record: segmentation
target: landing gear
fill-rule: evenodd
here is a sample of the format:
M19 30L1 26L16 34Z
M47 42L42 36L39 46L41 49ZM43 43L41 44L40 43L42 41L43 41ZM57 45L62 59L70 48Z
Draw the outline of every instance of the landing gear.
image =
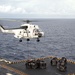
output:
M41 39L37 38L37 42L41 41L39 40Z
M22 39L20 39L19 42L22 42Z
M27 39L27 41L30 41L30 39Z

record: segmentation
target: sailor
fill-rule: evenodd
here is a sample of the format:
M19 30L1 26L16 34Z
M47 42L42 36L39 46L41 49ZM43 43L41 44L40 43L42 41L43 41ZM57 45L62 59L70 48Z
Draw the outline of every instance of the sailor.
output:
M66 61L62 59L60 59L57 63L57 69L60 71L66 71L67 67L66 65Z
M55 57L50 61L52 62L50 62L52 66L56 66L57 64L57 58Z

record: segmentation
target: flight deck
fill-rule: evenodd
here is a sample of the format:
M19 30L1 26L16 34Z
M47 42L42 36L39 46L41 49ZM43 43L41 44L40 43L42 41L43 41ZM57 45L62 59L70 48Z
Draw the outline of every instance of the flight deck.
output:
M28 59L28 60L16 60L16 61L7 61L5 60L5 61L0 61L0 66L1 68L0 68L2 72L5 72L5 70L3 70L3 68L9 70L8 72L10 72L10 73L13 72L14 74L11 74L11 75L75 75L75 62L67 59L67 63L66 66L67 67L65 71L61 71L57 68L57 66L52 66L51 63L50 63L51 61L54 58L54 56L48 56L48 57L38 58L38 59ZM29 61L29 60L31 61L31 60L40 60L41 61L41 60L44 60L45 63L46 63L46 67L45 68L36 68L36 67L33 67L33 68L28 68L26 66L27 61ZM59 61L61 58L57 58ZM0 71L0 75L2 75ZM7 75L6 73L5 75ZM12 71L10 72L10 71Z

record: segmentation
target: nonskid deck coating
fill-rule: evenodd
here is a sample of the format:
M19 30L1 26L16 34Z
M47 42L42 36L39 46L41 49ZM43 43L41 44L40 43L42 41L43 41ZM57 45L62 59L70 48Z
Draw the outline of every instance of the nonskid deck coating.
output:
M12 62L9 64L3 64L8 67L9 67L11 71L13 71L20 75L75 75L75 62L68 60L67 69L67 71L65 72L61 72L57 70L56 66L52 66L50 65L50 61L52 57L49 57L45 58L40 58L40 60L44 59L45 60L47 64L47 68L45 69L26 69L25 64L26 60L21 60L13 62ZM8 68L7 67L7 69L8 69ZM11 69L12 69L13 70L11 70Z

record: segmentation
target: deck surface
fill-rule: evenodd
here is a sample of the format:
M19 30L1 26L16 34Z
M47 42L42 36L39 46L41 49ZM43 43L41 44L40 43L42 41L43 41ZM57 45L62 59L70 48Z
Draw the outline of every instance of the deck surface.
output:
M9 63L4 61L0 61L0 75L6 75L9 71L11 74L18 75L75 75L75 62L68 60L67 61L67 71L65 72L61 72L55 67L57 66L51 66L50 62L53 57L45 57L47 58L43 58L41 59L40 57L40 60L44 59L44 60L46 63L47 64L46 69L38 69L40 68L36 69L27 69L25 65L25 64L27 60L21 60Z
M55 67L57 66L51 66L50 64L50 60L52 59L47 59L49 58L45 59L43 60L45 60L47 64L47 68L45 69L26 69L25 64L25 62L13 64L8 64L7 66L11 67L20 71L24 73L26 74L24 75L66 75L73 74L74 73L75 75L75 64L69 63L68 61L67 67L67 71L65 72L61 72Z

